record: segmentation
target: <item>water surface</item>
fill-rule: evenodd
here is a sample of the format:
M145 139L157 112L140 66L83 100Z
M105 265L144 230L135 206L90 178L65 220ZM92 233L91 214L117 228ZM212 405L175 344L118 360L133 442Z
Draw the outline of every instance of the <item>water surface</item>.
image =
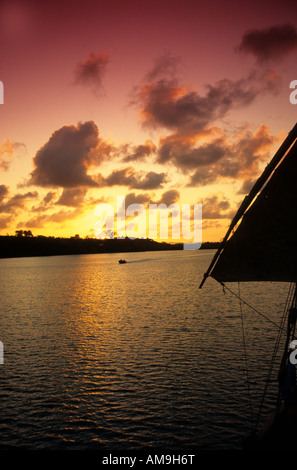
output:
M276 327L243 305L231 294L210 278L201 291L198 286L214 252L210 250L87 255L0 259L0 339L4 345L5 362L0 367L0 448L132 450L159 448L167 451L179 449L186 451L240 448L242 439L249 430L260 400L276 333ZM242 296L278 323L285 302L288 286L269 283L264 286L252 283L241 287ZM245 336L250 373L247 380L245 368L241 315L241 307L246 328ZM120 266L116 260L124 256L129 263ZM267 414L274 398L273 394L268 401ZM249 386L253 390L250 399L248 393Z

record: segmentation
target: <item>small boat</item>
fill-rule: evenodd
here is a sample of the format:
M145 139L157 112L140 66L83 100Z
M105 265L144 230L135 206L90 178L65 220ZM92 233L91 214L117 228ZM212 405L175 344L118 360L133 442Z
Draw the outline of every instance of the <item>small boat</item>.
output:
M200 289L206 280L210 276L222 285L224 291L228 283L259 282L263 287L269 282L287 283L289 287L284 311L280 316L279 324L273 324L277 329L275 335L275 347L269 367L259 411L251 435L244 440L243 449L268 449L281 450L294 448L297 441L297 417L296 350L295 329L297 321L297 196L296 184L297 164L297 124L296 124L240 206L226 234L214 256L200 284ZM272 381L272 371L278 356L279 363L275 381L275 405L271 423L264 429L259 428L261 411L266 400L268 384ZM239 292L238 299L243 302ZM269 321L269 317L264 317Z
M127 261L123 259L119 259L121 260L118 260L119 264L123 264L127 263Z

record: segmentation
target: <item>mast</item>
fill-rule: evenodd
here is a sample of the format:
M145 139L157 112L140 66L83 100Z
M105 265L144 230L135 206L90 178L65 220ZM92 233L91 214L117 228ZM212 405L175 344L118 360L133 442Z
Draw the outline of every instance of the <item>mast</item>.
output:
M244 199L236 214L231 223L228 230L217 251L200 284L199 288L203 288L202 287L207 278L210 274L219 257L225 246L232 231L236 225L245 213L248 208L256 196L264 185L268 180L286 153L290 148L296 139L297 137L297 122L289 133L287 137L261 175L254 185L250 192Z

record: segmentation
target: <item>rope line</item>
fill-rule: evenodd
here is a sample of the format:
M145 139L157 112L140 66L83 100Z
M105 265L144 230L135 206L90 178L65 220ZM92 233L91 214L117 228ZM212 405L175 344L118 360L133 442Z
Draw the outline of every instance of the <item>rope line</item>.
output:
M265 399L270 381L271 381L271 377L273 369L279 348L282 334L285 330L285 322L287 317L288 311L291 305L295 293L294 286L293 282L290 286L286 301L284 310L281 319L278 335L276 339L275 344L266 379L263 392L261 401L258 412L257 419L255 425L255 430L257 429L264 404Z
M240 309L241 322L242 332L242 337L244 352L245 365L248 393L249 404L250 410L251 424L254 420L252 402L251 397L250 380L249 375L249 371L247 355L247 351L245 334L244 323L243 313L241 297L240 288L240 284L238 281L238 293Z
M273 321L250 304L241 297L240 286L238 281L238 294L228 287L223 283L221 283L224 291L227 290L232 294L239 299L242 333L243 343L245 358L245 362L248 390L248 394L251 418L252 423L254 421L254 432L256 432L258 427L264 404L265 399L275 363L281 340L282 335L287 331L285 324L295 293L295 284L291 282L280 323L279 325ZM267 375L265 382L261 400L255 421L254 420L252 407L249 374L248 369L246 345L246 340L244 330L242 304L246 305L255 312L277 328L278 332L270 362Z
M254 307L233 291L223 283L222 282L223 289L226 289L232 294L239 299L239 300L265 319L272 324L279 330L281 329L285 331L285 328L277 324L270 319Z
M239 299L241 321L243 340L243 344L245 356L245 362L247 379L250 410L252 422L253 422L253 417L251 399L251 394L247 359L246 344L246 340L244 332L243 314L242 307L242 303L250 308L267 321L275 326L278 330L278 334L275 343L273 352L263 390L262 396L254 426L254 431L256 432L259 422L268 388L279 348L282 334L286 333L285 323L295 294L295 287L294 282L290 284L289 290L280 323L280 326L274 322L246 301L241 297L240 286L238 281L238 294L228 287L223 283L221 283L224 291L227 290L237 298Z

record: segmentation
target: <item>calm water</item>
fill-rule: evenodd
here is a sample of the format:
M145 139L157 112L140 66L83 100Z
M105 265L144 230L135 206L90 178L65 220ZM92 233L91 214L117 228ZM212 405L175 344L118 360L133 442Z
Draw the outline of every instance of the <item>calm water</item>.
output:
M201 291L197 286L213 255L212 250L195 251L131 253L123 255L129 262L125 265L118 265L119 254L25 258L0 260L0 339L4 345L4 364L0 366L0 444L2 448L110 450L136 450L155 448L186 451L240 448L241 440L250 429L252 414L257 410L272 351L276 328L243 305L252 393L250 406L244 360L239 301L210 278ZM284 305L288 286L269 284L264 288L254 283L242 287L242 295L260 310L277 321Z

